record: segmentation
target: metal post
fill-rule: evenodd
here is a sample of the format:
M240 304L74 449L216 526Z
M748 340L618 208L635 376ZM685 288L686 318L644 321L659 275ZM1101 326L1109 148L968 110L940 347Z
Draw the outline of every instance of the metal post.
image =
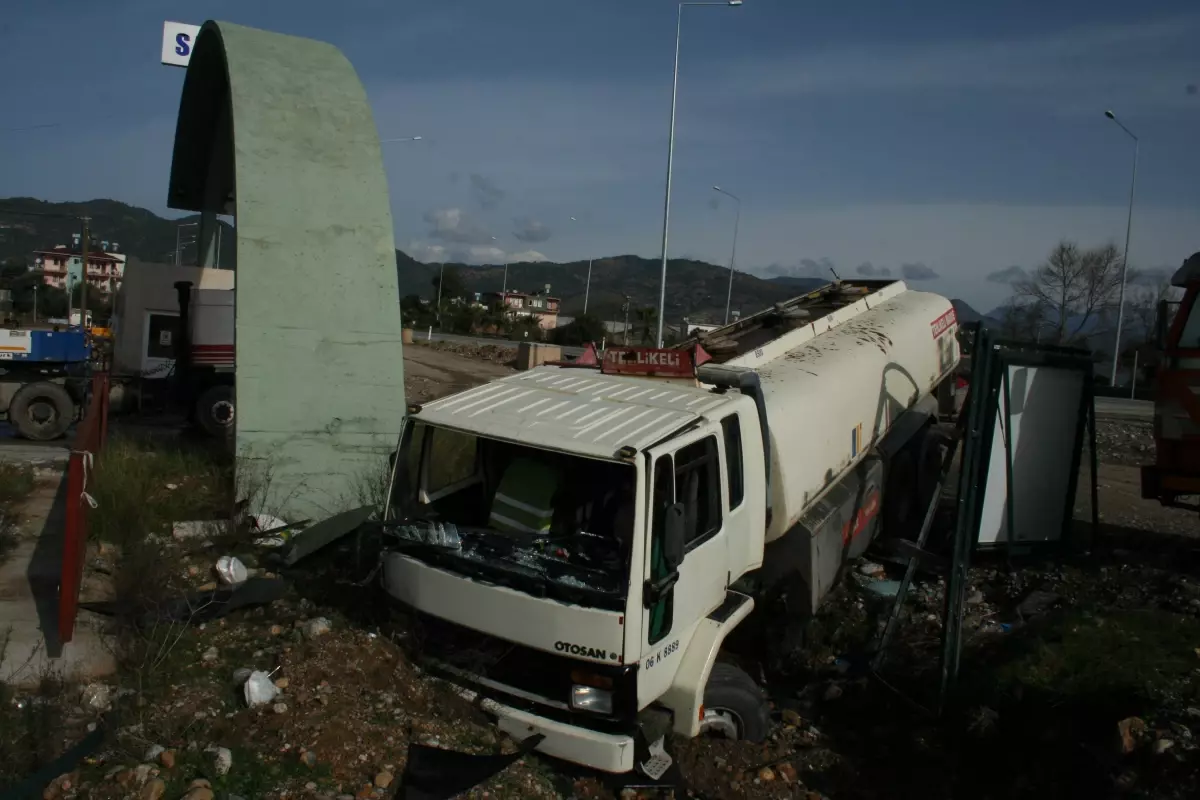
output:
M686 6L730 6L734 7L742 5L742 0L726 0L726 2L682 2L678 4L670 121L668 143L668 153L664 205L664 212L661 251L661 268L657 334L657 345L660 349L663 345L663 328L665 317L665 302L669 236L669 220L672 184L677 102L677 94L681 37L682 10Z
M740 211L741 203L740 198L732 193L725 190L718 186L713 186L714 190L735 200L736 206L735 223L732 248L730 262L727 295L727 301L724 320L724 324L728 326L731 308L732 286L734 276L736 259L736 248L740 223Z
M223 225L218 218L217 225L217 242L214 260L214 268L220 268L220 260L221 244Z
M1127 219L1127 226L1123 261L1121 267L1121 276L1118 303L1118 317L1114 343L1114 349L1110 385L1115 386L1120 349L1120 345L1123 323L1124 301L1127 276L1132 217L1135 195L1140 142L1137 136L1133 133L1118 119L1112 110L1106 112L1106 116L1120 126L1124 132L1132 138L1135 144Z
M583 306L583 314L586 316L590 291L590 282L592 274L593 259L589 259L588 271L585 286L585 298Z
M33 293L33 322L36 324L38 320L38 311L37 300L38 284L34 283L32 287ZM39 280L44 280L44 276L43 278L39 278Z
M659 310L657 332L657 347L663 347L663 332L669 236L669 219L672 183L674 142L676 122L677 94L681 32L682 11L685 4L680 2L677 11L677 22L669 134L662 238Z
M1138 356L1139 354L1137 349L1135 349L1134 354L1132 375L1131 378L1130 399L1136 399L1137 378L1138 360Z
M88 270L89 240L90 232L89 227L90 217L81 217L82 225L81 257L82 263L82 279L80 310L80 325L83 330L88 330L86 312L87 314L87 287L88 283L87 276Z
M441 262L439 266L439 274L437 298L436 303L437 309L437 319L440 329L442 320L441 317L441 304L442 290L444 275L444 262Z

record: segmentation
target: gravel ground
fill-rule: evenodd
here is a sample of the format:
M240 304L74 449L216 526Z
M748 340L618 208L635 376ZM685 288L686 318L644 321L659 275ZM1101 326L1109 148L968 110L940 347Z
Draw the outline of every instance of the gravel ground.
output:
M969 576L961 691L940 718L934 713L944 582L920 573L883 670L872 677L863 655L888 608L886 582L897 577L891 565L853 565L807 631L806 646L770 669L748 667L763 679L772 703L773 732L761 745L704 738L671 745L687 785L673 795L713 798L921 798L1102 797L1188 798L1200 796L1200 582L1196 516L1141 500L1136 468L1153 455L1148 424L1103 420L1098 427L1101 532L1085 556L1011 564L981 556ZM348 551L315 559L287 575L292 589L284 600L179 633L157 664L158 679L142 686L123 678L108 691L125 713L118 738L78 771L62 778L46 797L205 798L204 787L190 788L197 778L243 798L359 798L391 796L412 742L478 753L508 753L515 746L474 710L414 666L420 648L403 616L371 589L355 585L362 577ZM406 386L411 401L423 402L506 373L511 350L437 343L406 349ZM561 764L529 756L468 795L499 798L672 796L620 788ZM174 581L181 586L210 581L216 550L169 545ZM240 669L266 670L282 693L268 705L248 709L233 672ZM97 711L78 691L58 695L63 742L74 740ZM1090 489L1081 479L1077 517L1090 517ZM316 618L331 621L327 633L305 635ZM221 775L216 747L226 749L233 765Z

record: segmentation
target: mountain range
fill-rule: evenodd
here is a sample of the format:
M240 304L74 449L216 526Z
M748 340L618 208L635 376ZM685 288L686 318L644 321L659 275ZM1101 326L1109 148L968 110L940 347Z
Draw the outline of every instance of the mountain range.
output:
M0 199L0 262L30 263L33 251L71 242L71 235L80 230L80 218L87 215L93 240L115 242L132 259L166 264L173 260L178 234L184 242L195 236L195 228L180 227L197 221L196 216L166 220L148 210L105 198L83 202L53 203L31 198ZM588 312L615 320L628 295L632 309L658 307L661 261L633 255L621 255L593 260L588 287L588 262L527 262L507 265L507 288L511 291L537 292L550 286L550 295L560 297L562 314L575 316L583 311L586 294ZM724 315L729 282L729 268L691 259L671 259L668 264L668 289L665 306L667 320L682 319L720 321ZM731 309L749 314L827 283L824 279L783 276L768 279L737 271L733 284ZM420 262L398 249L396 255L399 294L433 297L440 265ZM445 264L444 269L454 269L470 292L500 291L505 284L504 265ZM236 269L236 246L232 228L227 225L220 246L220 265ZM981 316L962 300L953 301L961 320L971 321ZM194 261L195 251L184 245L183 263Z

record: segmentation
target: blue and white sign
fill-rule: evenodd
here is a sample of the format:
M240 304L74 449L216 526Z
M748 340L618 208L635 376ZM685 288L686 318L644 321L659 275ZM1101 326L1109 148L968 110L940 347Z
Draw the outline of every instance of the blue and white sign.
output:
M168 21L164 23L161 58L164 65L184 67L188 65L200 26Z

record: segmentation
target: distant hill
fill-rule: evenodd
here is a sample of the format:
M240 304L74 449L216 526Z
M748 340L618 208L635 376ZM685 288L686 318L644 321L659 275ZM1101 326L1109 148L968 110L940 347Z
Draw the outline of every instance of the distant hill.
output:
M70 245L72 234L81 231L80 217L90 217L90 234L94 242L106 241L119 243L121 252L144 261L165 263L173 260L178 226L182 223L199 221L195 215L173 220L160 217L149 210L106 199L77 202L53 203L26 197L0 199L0 262L29 262L35 250L48 249L60 244ZM224 267L236 268L236 243L230 226L226 225L221 240L220 264ZM195 263L195 244L184 250L184 263ZM196 236L197 227L185 227L179 235L185 241Z
M971 323L979 321L983 316L972 307L965 301L955 298L951 302L955 310L957 318L960 323Z
M612 319L617 318L626 295L630 296L633 307L658 307L661 261L630 254L593 260L591 289L588 299L588 312ZM728 288L728 267L687 259L671 259L668 264L667 320L678 320L685 316L695 321L706 319L717 321L723 318ZM563 263L545 262L510 264L508 272L508 290L538 292L550 284L551 294L562 299L562 314L573 316L582 313L588 266L587 260ZM815 279L766 280L738 271L733 281L732 308L747 315L826 283ZM428 298L433 294L433 280L439 269L438 264L424 264L397 250L397 267L401 295L415 294ZM504 265L475 266L459 264L447 264L457 270L470 290L478 292L501 291L504 279Z

